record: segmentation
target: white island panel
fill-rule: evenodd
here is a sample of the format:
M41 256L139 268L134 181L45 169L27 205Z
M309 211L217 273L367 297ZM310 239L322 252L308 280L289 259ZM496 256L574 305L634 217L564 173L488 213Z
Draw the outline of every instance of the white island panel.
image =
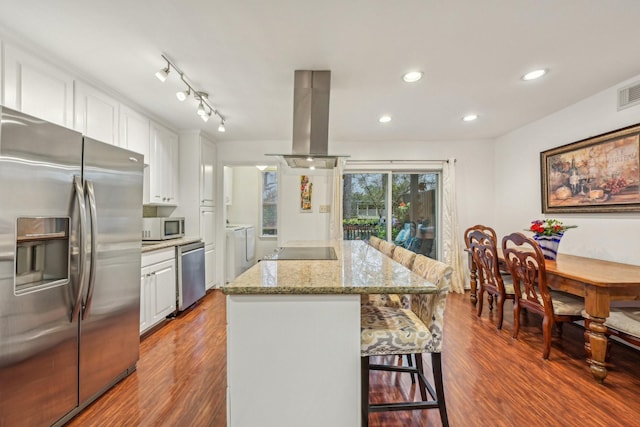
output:
M352 427L360 425L360 296L356 294L339 295L227 295L228 344L228 427L271 427L294 426L317 427Z

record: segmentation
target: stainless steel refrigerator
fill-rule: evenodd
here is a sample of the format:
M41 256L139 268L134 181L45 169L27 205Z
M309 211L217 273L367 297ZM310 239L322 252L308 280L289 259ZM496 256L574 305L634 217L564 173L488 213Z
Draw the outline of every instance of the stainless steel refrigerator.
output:
M62 424L135 369L139 354L139 326L143 159L141 155L84 137L79 133L0 106L0 427L17 426L45 426Z

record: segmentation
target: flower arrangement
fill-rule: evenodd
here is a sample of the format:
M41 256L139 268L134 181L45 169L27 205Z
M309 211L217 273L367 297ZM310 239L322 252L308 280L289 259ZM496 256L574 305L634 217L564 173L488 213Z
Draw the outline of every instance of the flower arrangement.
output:
M562 234L568 229L578 227L575 225L564 225L562 222L555 219L545 219L543 220L535 220L531 222L531 227L526 231L531 231L537 236L550 236Z

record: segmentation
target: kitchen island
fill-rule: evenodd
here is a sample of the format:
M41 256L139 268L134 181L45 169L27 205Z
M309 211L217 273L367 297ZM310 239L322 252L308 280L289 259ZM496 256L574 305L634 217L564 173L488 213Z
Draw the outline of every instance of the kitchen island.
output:
M342 241L315 245L334 247L336 260L295 259L262 260L222 289L227 296L227 375L228 379L227 400L228 427L248 427L258 426L353 427L360 425L360 294L393 293L401 294L437 292L436 286L361 241Z

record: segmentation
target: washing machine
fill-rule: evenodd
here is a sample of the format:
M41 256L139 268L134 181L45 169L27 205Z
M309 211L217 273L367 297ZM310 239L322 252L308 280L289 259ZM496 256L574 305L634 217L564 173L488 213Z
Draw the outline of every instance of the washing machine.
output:
M226 267L225 280L228 284L236 277L253 265L255 261L255 228L253 225L233 224L226 225Z

